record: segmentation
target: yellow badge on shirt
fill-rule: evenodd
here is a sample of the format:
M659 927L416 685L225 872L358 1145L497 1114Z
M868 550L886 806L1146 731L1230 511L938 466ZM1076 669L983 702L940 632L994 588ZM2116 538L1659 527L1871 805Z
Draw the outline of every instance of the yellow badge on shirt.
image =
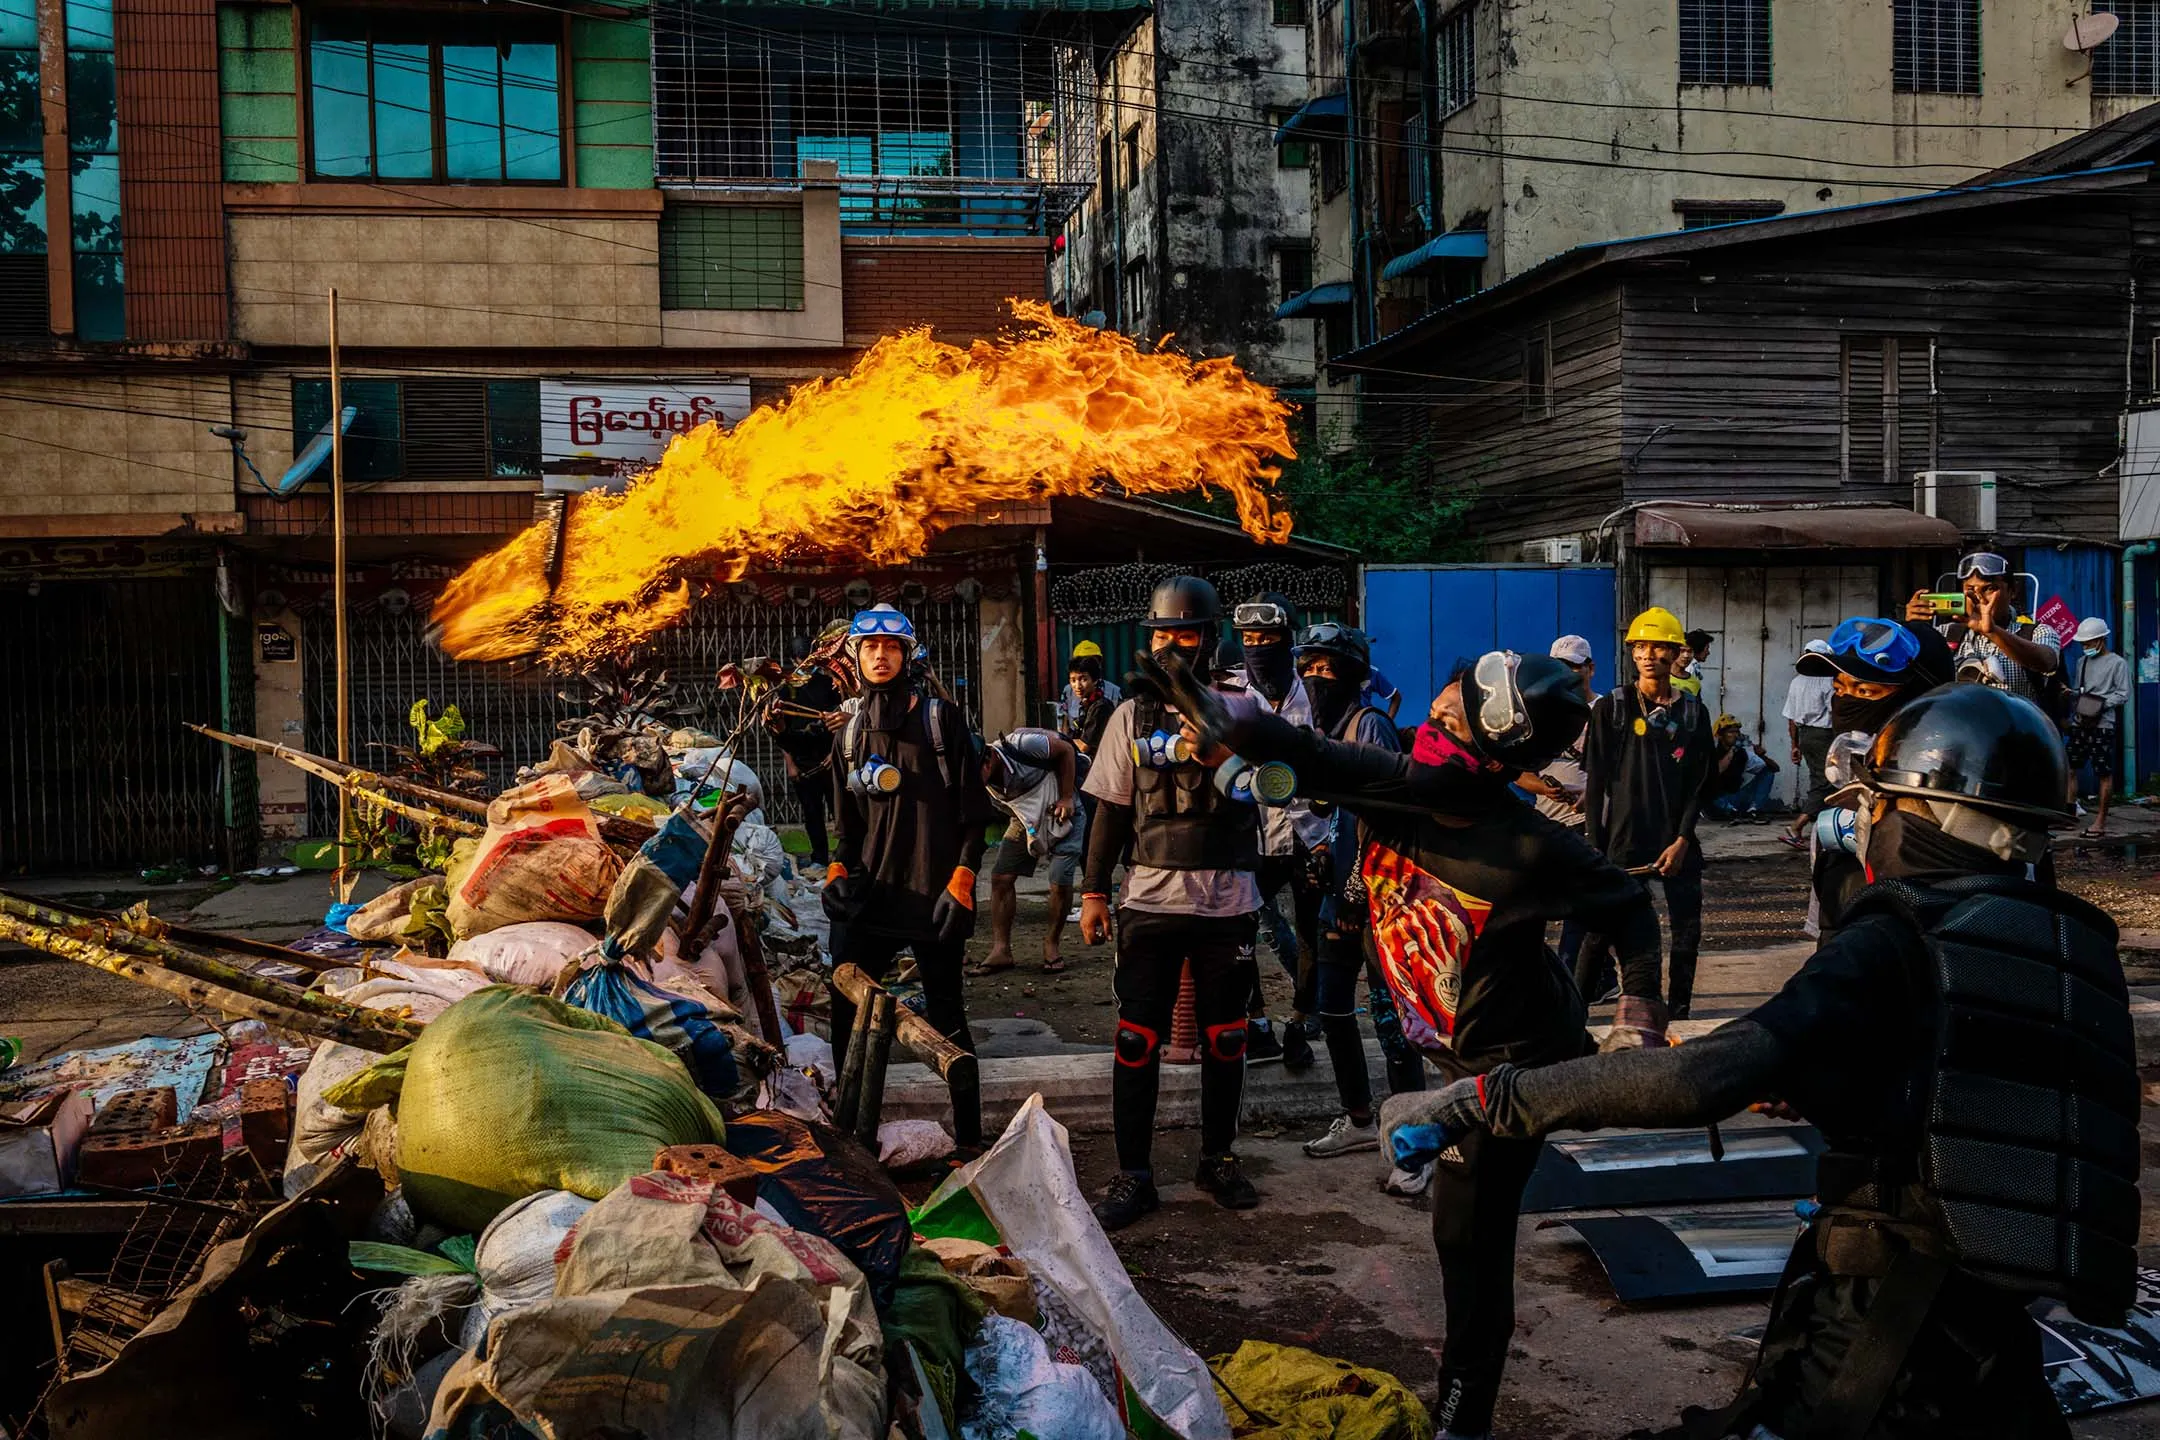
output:
M1640 736L1647 734L1648 729L1647 720L1641 717L1637 717L1633 724L1634 733Z

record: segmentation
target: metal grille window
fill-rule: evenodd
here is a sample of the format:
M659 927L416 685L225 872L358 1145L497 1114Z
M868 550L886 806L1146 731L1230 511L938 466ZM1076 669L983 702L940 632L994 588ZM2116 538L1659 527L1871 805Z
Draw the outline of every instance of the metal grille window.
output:
M1915 470L1935 468L1936 436L1932 340L1926 336L1876 336L1847 336L1843 346L1841 385L1843 400L1843 480L1849 483L1899 483Z
M398 381L358 379L343 382L343 401L359 412L345 438L345 463L348 481L516 479L540 474L539 382L441 377ZM329 382L324 379L297 379L292 383L295 451L329 422Z
M1679 80L1684 85L1725 86L1767 86L1771 84L1771 49L1770 0L1679 0Z
M1287 300L1312 288L1312 264L1313 254L1311 244L1281 243L1276 249L1279 284L1279 300Z
M1304 169L1310 166L1313 151L1309 142L1301 138L1291 138L1276 146L1278 168L1291 169ZM1277 132L1297 112L1292 108L1274 108L1267 112L1267 122L1271 134Z
M1461 5L1441 19L1436 40L1439 113L1444 118L1468 106L1476 97L1475 2Z
M810 161L832 161L841 181L842 223L851 230L1046 234L1062 226L1095 181L1093 75L1084 46L955 26L898 26L833 10L793 28L785 18L740 25L685 0L661 0L654 8L653 79L656 167L664 187L795 181Z
M1272 17L1274 25L1303 27L1307 20L1307 11L1306 0L1272 0Z
M660 228L661 308L691 310L800 310L804 308L802 211L797 207L688 204L668 206Z
M1981 87L1980 56L1980 0L1893 0L1893 88L1900 93L1979 94Z
M2119 25L2115 35L2092 52L2091 82L2093 94L2145 96L2160 94L2160 0L2094 0L2093 13L2109 13L2118 17Z
M563 174L559 29L542 20L459 12L454 17L388 13L322 16L311 21L307 54L312 170L318 178L345 178L560 184Z
M0 341L50 340L46 255L47 247L46 206L39 85L39 55L34 6L20 1L0 8Z

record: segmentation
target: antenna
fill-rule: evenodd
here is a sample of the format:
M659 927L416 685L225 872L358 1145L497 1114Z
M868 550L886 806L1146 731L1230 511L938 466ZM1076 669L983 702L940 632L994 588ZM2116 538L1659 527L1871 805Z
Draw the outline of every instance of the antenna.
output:
M2065 81L2066 89L2090 78L2092 71L2091 52L2115 35L2120 23L2119 15L2101 12L2073 16L2069 30L2065 33L2062 43L2068 51L2087 56L2087 69Z
M271 489L280 498L289 496L331 457L333 441L331 424L327 421L296 456L292 464ZM359 414L354 405L343 405L337 418L336 430L340 436L348 432Z

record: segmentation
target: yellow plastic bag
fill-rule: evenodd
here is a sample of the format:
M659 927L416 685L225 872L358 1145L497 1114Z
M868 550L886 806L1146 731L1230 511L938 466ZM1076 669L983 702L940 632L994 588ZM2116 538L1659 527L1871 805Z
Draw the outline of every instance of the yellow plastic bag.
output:
M1217 1377L1217 1391L1239 1440L1432 1440L1434 1426L1422 1404L1407 1386L1390 1374L1285 1345L1246 1340L1234 1354L1214 1357L1209 1365Z

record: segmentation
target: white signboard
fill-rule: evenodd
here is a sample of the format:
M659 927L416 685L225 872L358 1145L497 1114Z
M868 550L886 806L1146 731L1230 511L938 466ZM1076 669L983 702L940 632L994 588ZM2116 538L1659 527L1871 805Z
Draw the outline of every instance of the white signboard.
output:
M606 478L642 469L658 461L673 437L714 419L729 427L746 416L752 407L748 379L724 378L691 381L676 377L664 379L544 380L540 382L542 468L551 488L581 488L575 481L559 486L558 477Z

